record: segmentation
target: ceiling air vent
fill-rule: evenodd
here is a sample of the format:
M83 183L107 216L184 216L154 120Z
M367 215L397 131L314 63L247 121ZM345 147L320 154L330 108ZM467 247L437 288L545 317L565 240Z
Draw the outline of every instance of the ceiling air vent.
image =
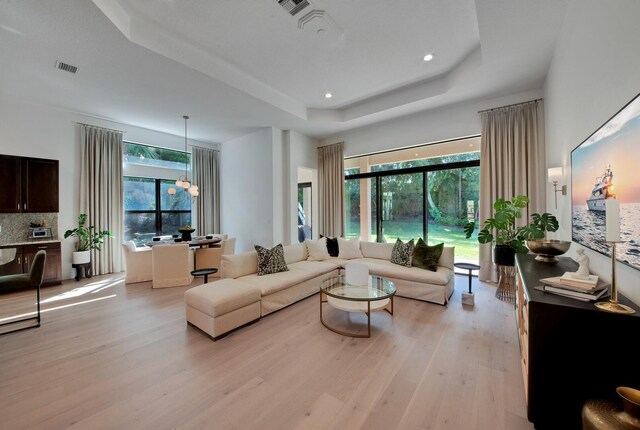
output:
M68 64L58 60L57 62L56 60L56 68L64 71L69 72L74 74L77 73L78 67Z
M278 0L278 3L289 13L293 16L308 6L309 6L308 0Z

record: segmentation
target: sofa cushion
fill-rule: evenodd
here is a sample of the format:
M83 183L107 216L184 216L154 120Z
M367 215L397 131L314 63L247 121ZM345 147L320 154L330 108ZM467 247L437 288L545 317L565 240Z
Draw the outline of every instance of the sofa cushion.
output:
M308 260L313 261L321 261L330 258L327 247L326 240L326 236L318 240L305 240L308 252Z
M254 246L258 256L258 269L257 274L260 276L282 272L288 271L288 268L284 258L283 244L278 244L270 249L257 245Z
M237 279L240 281L256 286L261 290L262 296L268 295L285 289L315 277L316 275L310 271L297 269L292 269L286 272L282 272L261 276L254 274L243 276Z
M301 243L297 244L284 246L284 256L286 264L288 265L295 262L302 261L307 259L307 249L305 243Z
M451 246L444 246L442 254L438 262L438 266L446 267L453 271L454 269L454 253L455 247Z
M360 243L360 247L363 257L368 258L376 258L386 260L390 260L392 252L394 245L393 243L381 243L361 241Z
M359 258L363 257L363 256L360 250L360 243L359 238L348 239L338 238L337 239L339 247L339 253L337 257L341 259L348 259Z
M411 266L411 257L413 252L414 244L413 239L405 244L402 240L398 238L395 243L392 252L390 261L395 264L404 266L409 267Z
M214 317L219 316L259 301L261 297L261 292L259 288L233 279L223 279L223 280L201 285L187 290L184 295L185 303L190 306L206 314Z
M256 274L258 270L258 258L256 252L246 252L248 253L243 253L227 255L221 255L222 276L225 278L230 278L234 279L243 276L251 274Z
M432 246L427 245L422 238L420 238L414 248L412 259L412 266L432 271L437 271L438 262L442 254L444 246L444 243Z
M339 266L330 261L333 259L323 261L301 261L290 264L289 267L291 269L295 269L307 271L314 274L314 276L318 276L323 274L328 273L339 268Z
M356 261L368 265L370 274L379 276L418 282L422 282L437 285L447 285L453 275L453 271L445 267L439 266L436 272L429 271L413 267L400 266L389 261L378 259L364 258Z

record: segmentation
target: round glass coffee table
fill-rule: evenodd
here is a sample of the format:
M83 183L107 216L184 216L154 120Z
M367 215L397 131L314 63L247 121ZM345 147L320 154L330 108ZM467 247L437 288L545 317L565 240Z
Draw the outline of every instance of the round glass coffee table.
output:
M320 290L320 319L323 325L330 330L336 333L347 336L361 338L366 338L370 337L371 331L371 312L385 310L393 316L393 297L396 292L396 287L394 283L381 277L375 276L370 276L367 285L354 285L347 283L344 276L327 278L321 283ZM352 333L340 330L327 324L323 318L323 303L327 303L337 309L348 312L364 312L367 316L367 334Z

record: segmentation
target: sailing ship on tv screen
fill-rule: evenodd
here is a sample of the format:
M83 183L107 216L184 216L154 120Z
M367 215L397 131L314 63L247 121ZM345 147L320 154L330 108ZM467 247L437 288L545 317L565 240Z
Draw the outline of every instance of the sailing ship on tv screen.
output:
M571 152L572 174L572 233L574 241L603 254L610 255L610 246L605 242L606 199L617 198L620 202L620 219L622 244L618 245L617 259L640 270L640 94L575 149Z

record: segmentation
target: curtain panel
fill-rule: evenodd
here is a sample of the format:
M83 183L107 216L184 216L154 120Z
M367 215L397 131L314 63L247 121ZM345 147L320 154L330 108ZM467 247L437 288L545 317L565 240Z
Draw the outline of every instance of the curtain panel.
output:
M336 237L344 237L344 166L343 143L339 143L318 148L318 168L319 190L319 210L320 226L319 233L325 236Z
M531 213L543 213L546 207L545 168L544 115L542 99L479 112L481 120L481 152L479 217L480 223L493 216L493 203L499 198L509 199L518 195L527 195L530 200L528 208L523 211L522 224L526 224ZM493 267L491 244L480 244L480 263L479 279L487 281L497 282L497 275Z
M100 252L93 250L91 254L93 273L97 275L124 271L121 244L124 240L123 171L123 153L122 132L80 124L81 160L80 195L80 211L88 215L88 225L94 226L97 231L109 231L114 235L114 239L106 238Z
M211 233L219 233L220 227L220 208L219 175L219 152L215 150L193 146L192 149L192 179L193 183L198 185L200 194L194 201L195 224L200 236Z

